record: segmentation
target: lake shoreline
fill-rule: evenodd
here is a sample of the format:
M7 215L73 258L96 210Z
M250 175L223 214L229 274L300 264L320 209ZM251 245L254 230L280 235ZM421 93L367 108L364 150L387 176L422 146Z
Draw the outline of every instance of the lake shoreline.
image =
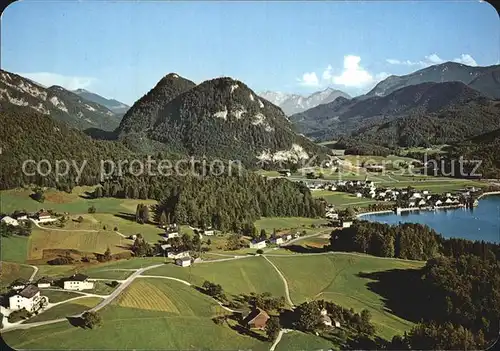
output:
M400 208L400 212L414 212L427 211L431 211L439 209L456 209L466 207L462 204L454 205L434 207L430 206L422 207ZM365 216L391 213L392 214L399 214L393 210L382 210L380 211L375 211L357 214L356 218L360 219ZM495 191L493 192L486 192L480 195L477 200L479 200L486 196L496 195L500 195L500 191Z

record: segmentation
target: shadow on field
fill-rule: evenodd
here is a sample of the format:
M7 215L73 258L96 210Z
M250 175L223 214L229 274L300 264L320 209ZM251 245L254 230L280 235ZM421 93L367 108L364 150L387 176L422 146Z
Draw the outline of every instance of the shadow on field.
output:
M119 212L118 214L114 214L114 216L119 218L131 221L136 222L136 218L135 214L133 214L125 212Z
M320 248L308 245L304 246L300 245L294 245L296 244L292 245L283 246L281 247L292 252L299 253L320 253L329 251L330 250L324 248Z
M392 269L392 270L369 273L360 272L357 276L363 278L374 280L366 284L368 289L376 293L382 297L387 311L407 320L417 322L423 317L422 306L429 305L429 299L424 290L424 286L421 281L422 270L412 269Z
M94 199L93 193L89 191L85 191L84 193L79 195L80 198L87 199Z
M69 316L65 318L68 320L68 321L73 327L84 328L84 323L82 318L80 317Z

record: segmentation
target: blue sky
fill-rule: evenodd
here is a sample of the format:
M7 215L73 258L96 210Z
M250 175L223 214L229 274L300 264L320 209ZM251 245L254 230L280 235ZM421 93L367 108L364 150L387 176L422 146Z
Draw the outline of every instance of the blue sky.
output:
M353 95L364 93L389 74L405 74L435 63L454 61L483 66L498 63L500 56L500 19L492 5L476 1L445 2L439 1L333 2L164 2L44 1L28 0L10 5L1 16L1 64L3 69L28 76L46 85L58 84L70 89L84 88L131 104L150 89L167 73L175 72L198 83L204 80L220 76L229 76L243 81L256 91L271 90L306 94L331 86Z

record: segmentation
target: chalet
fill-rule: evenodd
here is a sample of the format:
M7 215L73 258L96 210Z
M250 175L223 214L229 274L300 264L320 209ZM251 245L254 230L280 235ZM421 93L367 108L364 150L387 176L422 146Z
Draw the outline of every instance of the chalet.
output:
M91 289L94 287L94 282L88 280L88 276L78 273L68 278L64 279L63 284L63 288L66 290L79 290L77 291Z
M292 239L292 235L290 234L286 234L284 237L286 241L288 241Z
M30 312L34 312L38 310L48 303L48 298L40 295L40 290L34 285L28 285L22 290L9 297L9 308L12 310L18 310L25 309Z
M172 247L172 245L170 244L164 244L160 245L161 249L165 251L166 250Z
M444 195L448 198L452 196L452 194L450 193L446 193L446 195Z
M256 308L243 318L242 323L244 325L251 329L257 329L264 330L266 324L270 317L269 316L265 311L258 308Z
M284 242L284 241L283 237L273 237L275 238L271 238L271 243L278 245L283 244Z
M440 200L436 200L438 201L435 201L434 205L437 206L439 206L443 204L444 203Z
M420 199L422 198L422 194L421 194L417 192L416 192L412 194L411 198L416 199Z
M211 236L215 235L215 230L211 229L207 229L209 230L204 230L202 233L202 234L207 236Z
M40 210L40 211L36 213L35 217L38 221L39 222L43 223L52 222L57 220L56 218L52 218L50 213L44 210Z
M28 220L28 214L25 212L16 212L10 216L19 221Z
M346 221L342 220L341 223L340 222L342 228L346 228L351 227L352 223L352 221Z
M408 206L411 207L415 207L415 203L416 202L412 201L410 202L409 202Z
M37 282L37 287L40 288L49 288L51 286L52 282L51 280L46 277L41 277Z
M179 232L175 231L173 232L167 232L164 234L164 238L167 239L175 238L176 237L180 237Z
M454 202L451 198L447 198L445 201L446 204L453 204Z
M362 193L358 192L356 194L355 192L355 196L358 198L361 198L363 196Z
M338 219L339 217L338 213L331 212L327 212L325 216L326 218L333 219Z
M191 265L191 258L189 257L183 257L175 260L175 264L182 267L187 267Z
M420 206L425 206L426 205L426 201L423 199L419 201L418 204Z
M320 318L321 323L326 326L331 327L332 327L332 322L331 318L327 315L327 313L326 309L323 308L320 312L321 317Z
M429 191L427 190L425 190L421 193L424 195L429 195Z
M22 278L19 278L17 279L11 283L10 288L14 290L21 290L25 288L29 283L28 281Z
M178 259L186 257L190 257L189 251L184 251L178 252L170 251L167 253L167 257L169 258Z
M266 241L264 240L254 240L250 242L249 246L250 248L261 249L266 247Z
M18 220L15 219L9 216L4 216L1 220L1 222L7 224L5 225L14 226L18 226L19 224Z
M285 176L287 177L291 176L291 171L287 169L282 169L284 170L280 170L278 171L281 176Z

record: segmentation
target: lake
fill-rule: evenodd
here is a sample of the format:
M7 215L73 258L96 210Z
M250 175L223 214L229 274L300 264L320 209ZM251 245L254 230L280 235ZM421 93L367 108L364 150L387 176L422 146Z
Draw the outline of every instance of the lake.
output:
M441 209L429 211L424 211L404 212L400 215L393 213L388 213L374 214L363 216L360 219L390 224L407 223L416 223L425 224L432 228L447 238L454 237L462 238L470 240L482 240L490 242L500 243L500 196L497 195L486 196L479 200L478 206L472 209L458 208L460 209Z

